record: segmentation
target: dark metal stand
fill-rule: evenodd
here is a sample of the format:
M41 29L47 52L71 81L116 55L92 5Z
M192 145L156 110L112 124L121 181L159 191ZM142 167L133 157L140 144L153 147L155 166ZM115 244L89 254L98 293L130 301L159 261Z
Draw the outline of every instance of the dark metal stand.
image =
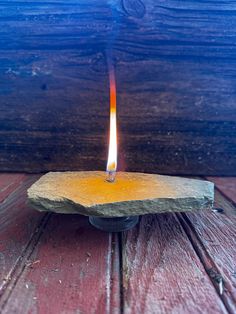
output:
M108 232L118 232L125 231L132 228L137 224L139 220L139 216L120 217L110 218L103 218L92 216L90 216L89 219L90 224L94 226L95 228Z

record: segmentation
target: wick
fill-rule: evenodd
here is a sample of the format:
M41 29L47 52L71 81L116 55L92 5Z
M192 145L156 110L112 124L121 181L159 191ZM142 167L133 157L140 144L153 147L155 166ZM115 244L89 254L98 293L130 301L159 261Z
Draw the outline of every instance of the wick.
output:
M108 173L106 181L110 183L113 183L115 180L116 172L114 171L108 171Z

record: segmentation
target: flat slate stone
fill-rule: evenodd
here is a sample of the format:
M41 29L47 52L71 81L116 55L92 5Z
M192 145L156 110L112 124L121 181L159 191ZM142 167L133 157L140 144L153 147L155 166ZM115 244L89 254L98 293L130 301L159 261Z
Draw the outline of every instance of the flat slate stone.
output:
M130 172L117 172L115 183L110 183L106 181L106 173L101 171L82 171L80 172L50 172L44 175L28 189L28 198L31 205L41 211L50 211L58 213L74 214L75 213L86 215L105 217L117 217L166 212L179 212L206 209L212 208L214 199L214 184L207 181L168 176Z

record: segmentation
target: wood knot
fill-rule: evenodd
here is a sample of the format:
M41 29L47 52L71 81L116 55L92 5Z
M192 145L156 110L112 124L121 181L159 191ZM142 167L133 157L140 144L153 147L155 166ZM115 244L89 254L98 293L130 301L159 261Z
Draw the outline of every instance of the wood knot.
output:
M122 0L122 2L123 10L129 15L136 18L143 18L144 14L145 16L146 9L144 3L140 0Z

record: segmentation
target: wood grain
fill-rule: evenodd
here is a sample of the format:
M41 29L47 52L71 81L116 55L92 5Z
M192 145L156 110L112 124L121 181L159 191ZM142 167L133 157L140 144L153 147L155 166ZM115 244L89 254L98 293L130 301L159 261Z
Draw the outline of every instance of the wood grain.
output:
M0 2L0 78L1 82L0 129L0 170L37 172L51 170L104 170L106 161L109 105L108 76L106 54L108 50L112 51L117 77L119 127L119 166L121 170L167 173L173 174L236 175L236 152L235 67L235 48L236 5L234 1L219 2L205 1L145 0L101 1L92 0L66 1L57 0L32 2L20 0L14 2L8 0Z
M53 216L48 223L49 216L38 212L26 206L26 190L38 177L38 175L10 174L0 174L0 198L2 202L0 206L0 294L0 313L31 313L35 311L39 313L49 313L55 310L59 313L68 313L76 310L82 313L102 313L107 312L120 313L120 279L119 246L117 235L108 234L97 231L88 225L87 218L77 215L59 216Z
M127 233L124 240L123 253L124 307L124 313L198 313L202 312L206 313L228 313L225 308L203 267L190 242L175 216L172 214L159 214L161 215L143 216L141 220L140 226Z
M0 296L7 287L17 267L21 260L27 252L27 248L33 239L37 234L44 215L33 210L26 205L26 190L39 176L30 176L26 175L19 180L20 176L17 174L12 182L11 188L17 181L18 186L8 195L0 205L0 279ZM6 180L7 175L0 175L0 181L2 187L2 180ZM0 192L0 199L3 193ZM4 190L3 194L5 194Z
M89 226L87 218L77 215L52 215L37 246L30 257L29 266L26 266L15 286L1 313L36 313L40 314L49 313L120 313L120 281L119 276L120 272L119 265L118 243L117 236L99 231Z
M236 249L235 245L236 239L236 208L233 213L232 209L232 205L224 199L223 213L207 212L203 212L196 215L191 213L183 214L181 220L191 240L196 251L197 251L204 266L209 275L212 279L227 308L232 314L236 312L236 280L235 273ZM222 196L216 191L216 207L222 207Z
M227 177L229 178L221 177L208 177L209 181L213 182L219 191L225 196L232 202L235 204L236 204L236 177Z
M23 183L26 177L26 175L24 174L13 174L5 173L7 174L1 173L0 176L0 203L4 201L21 183Z
M10 174L0 174L0 258L0 312L5 314L12 313L101 313L206 313L236 313L236 296L235 265L236 255L235 244L236 209L228 194L228 200L216 189L215 206L224 210L221 212L209 212L178 214L162 214L142 217L140 225L121 236L103 233L89 226L87 218L77 215L57 215L45 216L30 209L25 204L27 187L37 179L38 175ZM226 191L227 183L224 187L222 179L222 191ZM233 181L230 177L230 185L233 189Z

